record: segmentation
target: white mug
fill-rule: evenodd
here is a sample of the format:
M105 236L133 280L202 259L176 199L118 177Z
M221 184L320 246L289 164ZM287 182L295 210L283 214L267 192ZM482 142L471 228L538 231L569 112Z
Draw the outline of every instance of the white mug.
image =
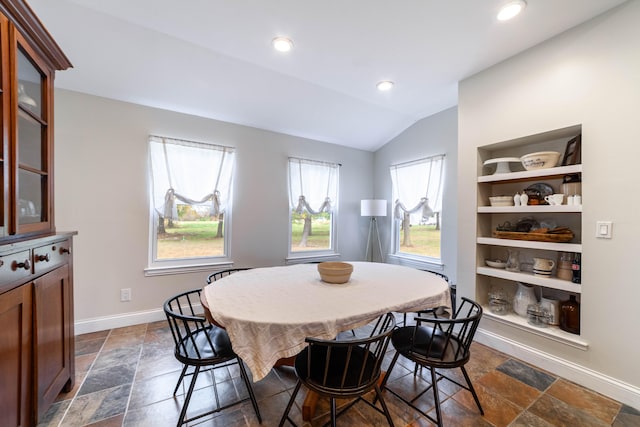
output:
M548 195L544 197L544 200L551 205L563 205L564 195L565 194L559 193L558 194Z

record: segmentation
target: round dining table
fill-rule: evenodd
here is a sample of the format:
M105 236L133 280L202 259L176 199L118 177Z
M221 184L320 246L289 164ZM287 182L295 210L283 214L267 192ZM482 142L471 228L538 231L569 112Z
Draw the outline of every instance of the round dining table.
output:
M437 275L409 267L392 264L364 262L351 262L354 268L349 281L343 284L331 284L321 281L316 264L303 264L243 270L222 278L204 287L202 299L214 322L226 329L234 350L251 371L254 382L263 379L279 360L295 356L306 346L305 337L333 339L341 332L358 328L388 312L404 313L439 307L451 307L449 284Z

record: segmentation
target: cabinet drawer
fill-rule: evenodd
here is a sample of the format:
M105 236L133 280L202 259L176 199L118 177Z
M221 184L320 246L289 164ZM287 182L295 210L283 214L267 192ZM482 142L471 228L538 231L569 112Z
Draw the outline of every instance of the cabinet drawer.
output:
M38 273L58 266L66 262L68 257L70 256L71 246L70 240L64 240L66 241L57 242L47 245L35 248L33 251L34 273Z
M9 283L25 278L31 275L31 259L29 249L2 256L0 256L0 286Z

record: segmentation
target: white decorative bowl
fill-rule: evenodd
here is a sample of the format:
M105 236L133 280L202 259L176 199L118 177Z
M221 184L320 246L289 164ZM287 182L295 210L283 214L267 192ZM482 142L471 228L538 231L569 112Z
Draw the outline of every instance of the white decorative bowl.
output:
M317 265L317 268L322 280L327 283L336 284L342 284L348 282L353 271L353 265L343 262L322 262Z
M556 166L560 157L561 153L553 151L545 151L543 152L537 152L528 154L521 157L520 159L524 168L527 170L533 170L551 168Z
M497 268L505 268L507 264L505 261L497 260L485 260L486 264L490 267Z
M514 203L513 196L490 196L489 199L491 206L497 207L512 206L513 206Z

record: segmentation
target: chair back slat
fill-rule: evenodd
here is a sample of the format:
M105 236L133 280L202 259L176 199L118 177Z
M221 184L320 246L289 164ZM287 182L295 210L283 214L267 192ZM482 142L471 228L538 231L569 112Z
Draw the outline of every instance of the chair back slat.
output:
M185 357L200 359L215 357L219 357L218 350L212 341L211 330L214 326L209 322L203 314L197 313L200 304L201 288L176 295L164 303L164 309L173 337L177 355L181 355Z
M247 267L243 268L235 268L227 269L220 271L212 273L208 276L206 281L208 285L222 278L230 275L237 272L251 269L250 267Z
M175 345L174 354L175 358L184 365L173 393L175 397L181 383L187 386L186 378L191 377L179 417L178 426L189 423L193 421L240 403L250 399L259 422L262 421L256 398L244 365L232 348L230 339L225 330L209 322L205 316L202 304L202 289L189 290L170 298L164 302L163 309L171 330ZM219 396L215 378L212 385L215 398L215 405L212 409L190 417L187 416L189 404L197 382L198 375L202 372L223 368L224 369L231 365L239 366L241 376L249 395L247 398L229 402L222 402Z
M355 395L373 386L380 377L382 363L388 344L390 336L395 326L395 317L389 313L380 317L376 322L369 336L362 338L326 340L307 338L308 347L306 351L306 374L305 383L318 392L326 394L343 396Z
M416 317L416 325L413 329L413 335L409 352L419 360L425 362L438 360L444 363L448 362L456 364L468 358L469 350L482 315L482 306L468 299L463 297L462 303L452 319Z

